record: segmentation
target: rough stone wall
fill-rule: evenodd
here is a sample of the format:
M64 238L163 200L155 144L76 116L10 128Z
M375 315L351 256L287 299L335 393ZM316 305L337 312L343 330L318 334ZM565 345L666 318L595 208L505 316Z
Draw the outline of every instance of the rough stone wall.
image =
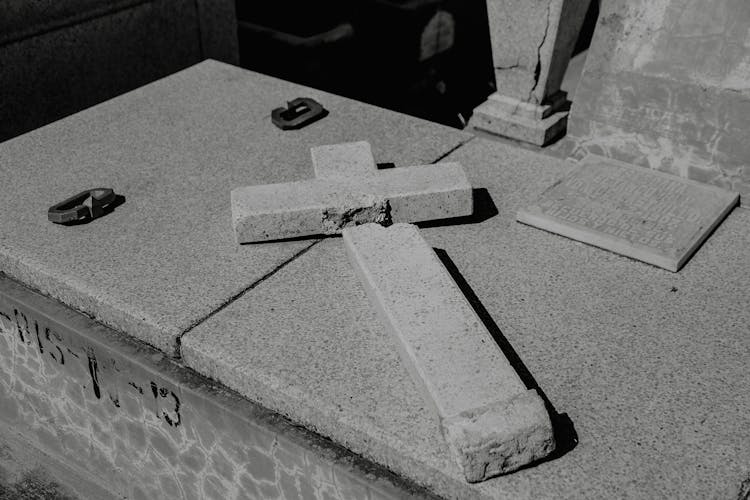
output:
M13 299L6 293L8 280L0 277L0 420L33 441L34 445L108 487L113 493L135 499L158 498L320 498L346 499L367 498L395 498L398 490L386 481L373 477L369 481L329 457L300 444L294 433L280 432L278 422L263 426L264 422L281 419L235 396L223 394L221 387L207 385L205 379L190 375L153 349L124 342L125 354L88 338ZM112 332L86 319L93 333L112 336ZM217 403L217 399L229 402L230 408ZM149 363L160 369L149 369Z
M750 142L746 139L750 124L750 5L746 0L717 0L710 2L695 0L611 0L603 3L596 31L571 113L568 134L575 144L574 156L582 156L589 151L737 191L746 197L750 194Z

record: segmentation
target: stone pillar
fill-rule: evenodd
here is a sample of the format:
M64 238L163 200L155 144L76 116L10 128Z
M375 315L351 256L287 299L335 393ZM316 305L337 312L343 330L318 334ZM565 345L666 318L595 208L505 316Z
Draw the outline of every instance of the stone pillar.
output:
M568 103L565 92L559 89L588 7L591 0L487 0L487 7L497 91L475 110L470 125L474 128L525 142L543 145L562 134L566 129Z
M750 32L750 2L742 0L608 0L604 1L571 113L570 129L566 141L571 142L574 156L582 156L590 152L737 191L743 196L742 203L747 205L750 194Z

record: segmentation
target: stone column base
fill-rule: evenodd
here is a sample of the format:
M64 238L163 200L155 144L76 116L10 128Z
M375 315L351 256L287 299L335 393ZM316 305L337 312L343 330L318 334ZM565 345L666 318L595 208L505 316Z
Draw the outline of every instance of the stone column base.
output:
M545 145L566 132L568 109L567 92L559 91L550 98L547 104L539 105L521 101L495 92L483 103L475 109L469 124L470 128L480 130L501 136L541 146Z

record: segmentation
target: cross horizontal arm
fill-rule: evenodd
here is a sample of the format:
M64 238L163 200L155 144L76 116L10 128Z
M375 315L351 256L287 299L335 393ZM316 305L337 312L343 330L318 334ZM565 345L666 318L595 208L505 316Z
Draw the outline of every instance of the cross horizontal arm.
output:
M391 222L413 222L470 215L473 209L472 188L461 165L457 163L440 164L393 169L359 177L322 178L288 183L248 186L234 189L231 193L233 223L238 243L256 242L321 234L337 234L345 227L371 222L387 224Z

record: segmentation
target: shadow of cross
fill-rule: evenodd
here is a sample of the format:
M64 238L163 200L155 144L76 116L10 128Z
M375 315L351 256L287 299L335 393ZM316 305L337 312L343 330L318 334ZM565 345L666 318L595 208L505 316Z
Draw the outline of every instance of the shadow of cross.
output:
M473 209L472 188L461 165L452 162L378 171L368 141L313 147L311 151L316 178L287 183L247 186L234 189L231 193L232 218L237 243L245 243L274 240L324 234L339 234L343 228L372 222L387 226L395 222L415 222L471 215Z

